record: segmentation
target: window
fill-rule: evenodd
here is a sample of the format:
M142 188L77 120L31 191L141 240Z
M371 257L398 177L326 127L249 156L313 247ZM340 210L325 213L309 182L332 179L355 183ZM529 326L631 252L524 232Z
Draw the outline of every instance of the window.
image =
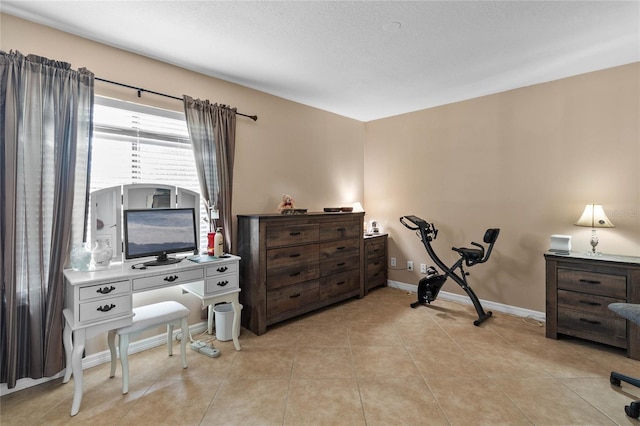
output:
M200 193L194 158L184 114L180 113L118 100L96 96L94 108L90 191L113 186L140 183L148 183L174 185ZM205 248L208 226L201 226L200 248ZM200 209L201 224L206 224L206 213L202 205Z

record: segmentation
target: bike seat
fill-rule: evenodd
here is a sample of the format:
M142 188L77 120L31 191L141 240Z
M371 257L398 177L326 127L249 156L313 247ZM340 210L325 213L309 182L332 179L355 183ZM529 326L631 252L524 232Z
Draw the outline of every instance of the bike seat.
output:
M487 261L491 253L494 244L498 237L500 229L492 228L486 230L483 240L485 243L489 245L485 256L485 249L480 243L472 242L471 244L479 248L465 248L467 247L459 248L453 247L452 249L460 254L465 261L467 266L472 266L478 263L483 263Z

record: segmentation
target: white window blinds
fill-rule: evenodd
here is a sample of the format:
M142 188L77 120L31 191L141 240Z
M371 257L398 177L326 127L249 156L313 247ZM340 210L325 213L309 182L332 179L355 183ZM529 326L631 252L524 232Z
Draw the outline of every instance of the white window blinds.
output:
M145 183L173 185L200 193L193 153L183 113L156 108L113 99L96 96L94 106L92 155L91 166L91 191L118 185ZM204 207L200 206L201 249L206 248L206 233L208 229Z

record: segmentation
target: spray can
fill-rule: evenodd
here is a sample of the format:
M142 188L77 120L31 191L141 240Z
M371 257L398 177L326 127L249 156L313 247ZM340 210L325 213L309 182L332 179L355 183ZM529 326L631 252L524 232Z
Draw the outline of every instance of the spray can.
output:
M217 227L216 230L214 240L214 256L218 257L222 256L223 252L223 248L224 240L221 227Z

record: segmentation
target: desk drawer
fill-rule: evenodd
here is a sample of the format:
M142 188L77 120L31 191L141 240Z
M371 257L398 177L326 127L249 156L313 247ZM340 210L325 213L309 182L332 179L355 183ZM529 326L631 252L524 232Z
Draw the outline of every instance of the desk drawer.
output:
M79 304L79 323L87 323L99 321L123 315L130 314L132 309L131 298L130 293L122 296L101 299L91 302L87 302Z
M99 298L112 297L118 295L129 293L131 291L130 280L122 281L98 285L81 287L79 290L79 297L80 301L89 300Z
M577 270L559 268L557 272L557 285L559 289L569 290L623 299L627 298L626 283L626 276L613 275Z
M231 289L235 288L239 288L239 280L237 274L228 274L226 275L222 275L212 278L208 278L206 281L206 295L214 294L214 293Z
M174 284L179 284L192 281L204 279L204 273L203 269L194 269L192 270L174 272L170 272L148 277L138 278L133 279L133 292L138 291L155 288L168 286Z
M238 272L238 262L230 262L228 263L220 264L212 266L208 266L206 269L206 277L213 277L225 274L236 273Z

